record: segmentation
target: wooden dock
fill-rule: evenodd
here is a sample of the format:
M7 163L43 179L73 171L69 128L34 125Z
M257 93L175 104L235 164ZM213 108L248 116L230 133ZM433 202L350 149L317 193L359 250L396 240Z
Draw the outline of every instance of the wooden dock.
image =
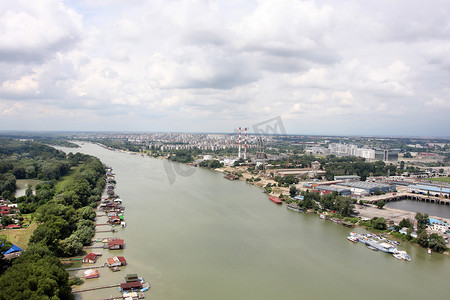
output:
M78 290L71 291L74 293L80 293L90 291L102 289L118 287L122 284L119 283L118 284L114 284L102 286L91 288L84 289Z
M84 267L74 268L66 269L66 271L76 271L81 270L94 269L107 267L106 263L105 265L99 266L94 266Z

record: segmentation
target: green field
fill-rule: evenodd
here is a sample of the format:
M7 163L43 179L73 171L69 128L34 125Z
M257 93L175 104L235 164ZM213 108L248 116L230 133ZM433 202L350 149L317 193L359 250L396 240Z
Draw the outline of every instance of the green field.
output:
M28 242L35 229L37 228L37 224L36 222L32 222L27 228L16 229L2 230L0 232L1 235L5 235L7 238L7 240L23 249L26 249L28 245Z
M432 181L438 181L448 183L450 183L450 177L438 177L440 178L435 178L429 179Z

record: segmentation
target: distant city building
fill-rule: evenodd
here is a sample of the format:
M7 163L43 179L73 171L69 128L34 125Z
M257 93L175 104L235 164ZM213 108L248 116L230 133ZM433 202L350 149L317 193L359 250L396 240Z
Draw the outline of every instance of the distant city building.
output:
M398 155L400 151L399 149L378 149L360 148L356 145L352 144L332 143L328 145L329 147L330 154L341 156L353 156L365 158L367 160L379 160L383 161L388 162L398 161Z

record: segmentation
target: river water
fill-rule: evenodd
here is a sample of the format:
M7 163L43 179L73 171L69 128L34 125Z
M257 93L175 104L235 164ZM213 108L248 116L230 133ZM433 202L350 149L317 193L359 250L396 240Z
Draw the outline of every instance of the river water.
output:
M350 229L319 219L317 215L295 213L273 203L257 188L241 181L233 182L226 180L220 173L198 168L191 176L177 176L172 185L167 177L171 172L161 160L107 150L92 144L84 144L77 151L99 157L104 163L113 167L117 182L116 191L124 202L127 226L113 235L125 239L126 249L117 251L95 249L104 254L97 264L102 264L108 256L123 255L129 263L121 272L113 272L105 268L99 269L100 278L87 280L80 289L123 282L123 277L128 273L136 273L151 283L152 289L145 294L148 299L198 300L203 299L372 299L436 299L448 297L448 280L450 273L450 257L437 254L428 255L424 249L412 246L400 246L400 250L407 250L412 259L410 263L398 260L386 253L373 252L360 243L354 244L346 239ZM112 288L77 294L78 299L100 299L119 295L117 288ZM97 237L112 236L107 233L98 233ZM107 219L101 216L97 222L104 223ZM168 163L169 167L188 167ZM69 152L75 149L59 148Z
M450 219L450 206L442 204L434 204L420 201L406 200L396 201L386 203L386 207L399 209L409 211L415 212L426 213L430 215L430 216L434 216L442 218L446 218Z

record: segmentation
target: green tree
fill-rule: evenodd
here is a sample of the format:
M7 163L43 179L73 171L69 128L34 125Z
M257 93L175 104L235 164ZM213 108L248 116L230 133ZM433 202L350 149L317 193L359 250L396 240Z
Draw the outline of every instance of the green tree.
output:
M403 157L406 158L412 158L412 156L410 152L406 152Z
M429 215L427 214L423 214L419 212L417 213L416 214L415 218L417 221L417 227L418 227L417 231L419 234L426 229L426 226L429 225Z
M289 191L290 195L290 197L294 198L297 194L298 196L298 190L295 186L291 186Z
M65 270L60 261L49 249L41 244L36 244L28 247L16 261L0 278L0 300L13 299L74 299L68 282L68 274Z
M409 219L405 219L405 218L401 220L399 224L399 227L402 228L406 227L408 228L412 228L412 224L410 220Z
M441 253L447 250L446 243L443 237L435 233L431 233L429 237L429 246L433 251Z
M384 218L380 218L376 217L372 219L371 220L372 227L375 229L382 230L388 229L387 228L386 222Z
M1 218L1 224L5 227L11 224L14 224L14 221L10 216L6 215Z
M382 209L385 205L386 203L383 201L378 201L377 200L376 205L378 209Z
M428 233L427 235L426 231L422 231L418 236L418 244L423 247L426 248L429 246L428 242L429 238Z

